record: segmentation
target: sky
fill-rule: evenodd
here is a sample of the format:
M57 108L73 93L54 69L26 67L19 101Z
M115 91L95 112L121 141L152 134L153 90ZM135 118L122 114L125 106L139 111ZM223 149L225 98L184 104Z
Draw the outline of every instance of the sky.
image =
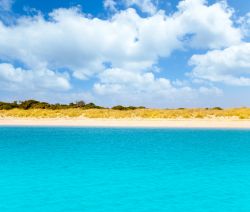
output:
M0 101L8 101L32 99L54 103L67 103L82 100L104 106L128 105L164 108L193 107L250 107L250 1L244 0L115 0L45 0L41 1L33 0L0 0Z

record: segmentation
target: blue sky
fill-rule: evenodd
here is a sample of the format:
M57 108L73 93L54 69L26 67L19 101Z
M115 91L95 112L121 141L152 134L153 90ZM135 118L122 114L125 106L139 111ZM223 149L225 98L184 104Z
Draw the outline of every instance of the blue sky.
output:
M215 106L230 107L250 106L250 45L249 41L250 33L250 2L243 0L230 0L226 1L214 0L79 0L52 0L48 1L26 0L0 0L0 101L22 100L31 98L51 102L70 102L83 99L87 102L91 101L103 106L111 106L119 104L130 105L144 105L150 107L170 108L175 107L211 107Z
M13 12L20 14L25 14L24 9L25 7L30 8L35 8L45 13L51 12L54 8L55 9L62 7L66 8L74 6L80 5L83 7L83 11L89 13L90 13L96 16L102 14L106 15L107 11L104 10L103 5L103 1L101 0L55 0L51 1L47 0L42 1L32 0L19 0L14 3L12 8ZM228 4L235 9L238 14L245 15L245 13L249 12L250 8L250 2L242 0L227 0ZM161 1L162 10L163 9L168 11L166 12L172 12L176 10L176 6L178 5L179 1L180 0L163 0L165 1ZM209 0L207 3L212 4L218 1L215 0ZM165 6L165 8L162 7Z

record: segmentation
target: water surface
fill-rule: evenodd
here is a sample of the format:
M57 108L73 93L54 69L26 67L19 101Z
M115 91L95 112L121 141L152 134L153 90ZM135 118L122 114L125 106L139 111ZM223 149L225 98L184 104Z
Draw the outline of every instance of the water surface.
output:
M166 129L128 129L96 128L42 128L0 127L0 212L7 212L113 212L152 212L159 211L170 212L174 211L187 212L228 212L233 211L237 212L250 211L250 131L246 130Z

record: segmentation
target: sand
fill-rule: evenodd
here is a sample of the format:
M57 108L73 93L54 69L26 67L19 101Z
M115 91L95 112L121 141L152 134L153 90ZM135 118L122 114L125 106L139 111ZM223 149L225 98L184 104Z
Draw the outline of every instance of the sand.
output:
M250 120L220 119L175 119L171 120L167 119L100 119L66 118L42 119L28 118L0 118L0 126L56 126L61 127L65 126L70 127L134 127L157 128L235 128L250 129Z

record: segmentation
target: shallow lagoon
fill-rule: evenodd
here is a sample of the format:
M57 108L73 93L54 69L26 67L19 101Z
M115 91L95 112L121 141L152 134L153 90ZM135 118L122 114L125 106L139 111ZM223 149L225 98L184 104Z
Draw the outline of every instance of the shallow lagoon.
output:
M12 127L0 127L0 211L7 212L59 212L63 211L70 212L128 211L142 212L147 211L188 211L195 212L218 211L222 212L237 211L250 211L250 131L246 130L167 129L83 128L56 128L36 127L32 128Z

